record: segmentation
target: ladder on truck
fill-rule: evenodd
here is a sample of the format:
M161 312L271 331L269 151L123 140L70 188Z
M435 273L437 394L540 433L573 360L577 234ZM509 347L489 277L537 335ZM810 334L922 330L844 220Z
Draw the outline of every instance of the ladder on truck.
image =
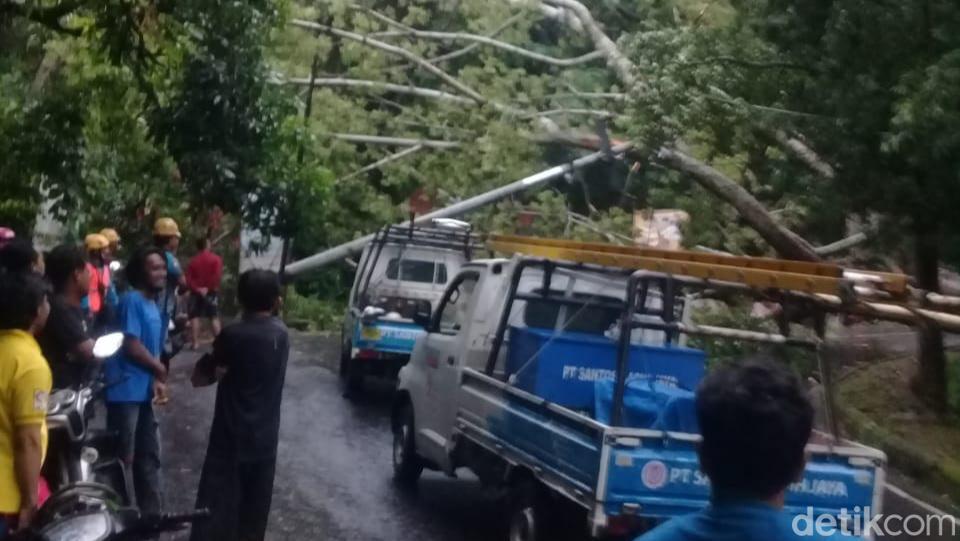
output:
M495 252L510 253L625 269L639 269L729 283L735 283L757 289L787 290L809 294L833 295L846 297L858 293L872 293L893 300L906 298L908 279L907 275L845 268L835 264L784 260L769 258L724 255L680 250L666 250L632 246L508 235L490 235L487 242L488 247Z

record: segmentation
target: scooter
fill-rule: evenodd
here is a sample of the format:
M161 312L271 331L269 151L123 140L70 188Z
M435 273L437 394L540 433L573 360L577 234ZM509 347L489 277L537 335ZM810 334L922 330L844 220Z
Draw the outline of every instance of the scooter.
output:
M95 398L107 387L101 382L91 382L76 389L68 388L55 391L51 396L48 404L46 417L50 441L47 458L44 465L44 477L54 491L77 483L98 482L114 487L125 503L130 502L126 472L119 460L116 435L110 431L89 428L90 421L93 416ZM95 341L93 353L95 358L102 360L114 355L122 345L123 333L113 333L100 337Z
M66 486L51 496L38 512L31 527L12 536L13 541L134 541L151 539L159 534L183 529L191 523L209 517L209 511L204 509L182 514L142 515L136 508L122 506L119 496L109 487L96 483L82 482Z

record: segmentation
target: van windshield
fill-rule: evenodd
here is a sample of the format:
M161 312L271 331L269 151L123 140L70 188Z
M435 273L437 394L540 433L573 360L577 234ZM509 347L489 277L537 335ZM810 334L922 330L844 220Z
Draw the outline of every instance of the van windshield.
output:
M444 284L447 280L447 272L445 264L422 260L393 258L388 261L386 273L386 278L394 280L399 279L403 281L423 283L431 283Z

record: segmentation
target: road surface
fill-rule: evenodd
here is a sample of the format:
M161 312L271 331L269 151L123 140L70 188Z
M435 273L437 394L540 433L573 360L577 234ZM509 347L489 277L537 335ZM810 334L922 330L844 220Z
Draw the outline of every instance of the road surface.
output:
M336 340L314 335L295 334L285 389L277 473L268 540L381 541L487 541L505 538L504 509L471 479L449 479L437 473L425 473L417 493L409 494L396 490L391 481L389 413L391 390L387 384L371 389L363 399L352 402L342 399L334 367L338 356ZM185 353L174 360L171 373L173 400L161 413L167 506L170 511L192 509L213 409L214 388L192 390L187 379L197 354ZM927 513L916 502L888 491L886 510L902 514ZM928 541L947 537L902 537L885 537L882 539Z

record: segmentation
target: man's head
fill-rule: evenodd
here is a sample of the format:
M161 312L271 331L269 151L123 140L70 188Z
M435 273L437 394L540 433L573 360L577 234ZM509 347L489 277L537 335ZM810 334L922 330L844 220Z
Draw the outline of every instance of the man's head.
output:
M162 290L166 284L167 271L165 258L160 248L154 247L143 247L133 253L126 267L125 274L131 286L139 290L154 294Z
M17 329L36 334L42 330L46 323L50 309L48 298L49 288L42 278L32 273L7 273L0 276L0 301L0 329L7 330Z
M172 252L177 250L181 236L178 225L172 218L166 217L161 217L156 220L153 230L153 235L156 246Z
M86 262L83 251L77 246L66 244L55 247L48 255L46 261L46 275L55 292L65 294L83 294L86 290L89 278Z
M109 243L109 255L115 258L119 252L121 239L117 231L112 228L103 228L99 234L105 237Z
M280 300L280 283L277 274L271 271L259 269L252 269L244 272L240 277L238 283L238 298L245 312L272 312L278 307Z
M805 465L805 446L812 432L814 410L798 378L788 371L764 362L750 362L742 365L722 367L708 375L697 391L696 408L703 439L700 449L701 466L710 479L715 497L726 497L768 500L778 497L793 482L799 479Z
M102 263L105 259L106 254L109 250L109 240L105 236L98 233L87 234L84 240L84 245L90 259L90 260L96 264Z
M200 237L196 242L196 247L198 252L201 252L210 249L211 245L209 238L205 237Z
M41 253L37 251L29 240L22 238L14 238L0 250L0 270L4 270L11 273L22 273L31 272L42 275L44 271L44 261Z

